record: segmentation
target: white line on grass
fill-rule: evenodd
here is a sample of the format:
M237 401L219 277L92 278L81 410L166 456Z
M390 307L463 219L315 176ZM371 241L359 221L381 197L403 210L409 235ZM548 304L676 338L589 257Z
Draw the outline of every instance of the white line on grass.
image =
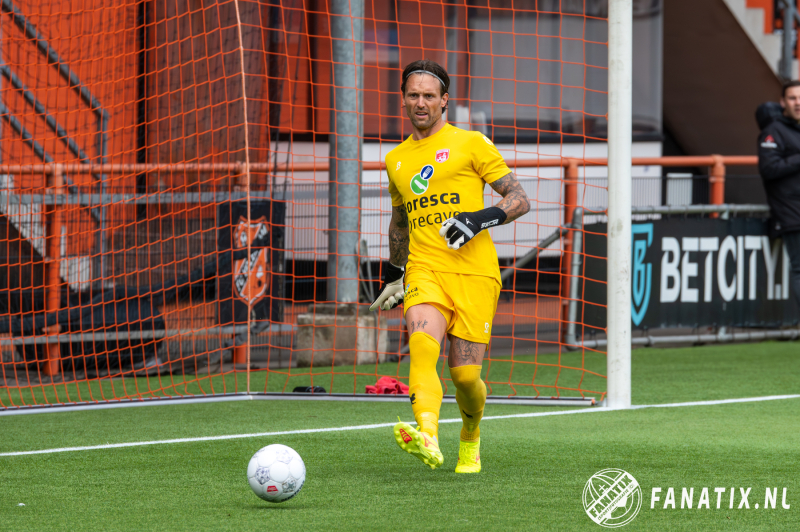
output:
M651 408L666 408L675 407L698 406L703 406L725 404L739 403L756 402L778 400L800 398L800 395L776 395L772 396L768 396L745 398L728 399L691 402L644 405L635 405L631 407L632 409Z
M199 442L303 434L310 434L341 431L363 430L393 427L395 422L385 423L327 428L318 428L270 432L226 435L188 438L121 443L89 446L57 448L26 451L0 453L0 457L6 457L108 449L180 443ZM800 395L778 395L758 397L691 402L632 406L631 409L658 408L669 408L695 406L705 406L725 404L757 402L800 398ZM615 410L603 407L596 407L572 410L549 412L539 412L492 416L484 416L482 420L493 420L527 418L600 412L610 412ZM462 422L461 418L440 419L439 424Z

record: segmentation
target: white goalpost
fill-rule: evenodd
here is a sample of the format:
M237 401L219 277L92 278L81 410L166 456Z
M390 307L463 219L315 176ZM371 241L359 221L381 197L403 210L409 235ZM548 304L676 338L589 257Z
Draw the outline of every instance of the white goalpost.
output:
M632 0L609 0L608 89L608 163L607 308L607 395L606 404L609 408L622 409L631 407L631 182L632 102Z

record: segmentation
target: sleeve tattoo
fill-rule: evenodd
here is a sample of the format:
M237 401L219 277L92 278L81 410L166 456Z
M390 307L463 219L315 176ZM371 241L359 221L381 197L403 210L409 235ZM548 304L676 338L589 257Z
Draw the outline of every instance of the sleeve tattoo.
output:
M525 192L512 172L490 184L494 191L501 195L504 198L496 205L503 210L507 215L506 224L511 222L528 212L530 209L530 203Z
M405 205L393 207L392 217L390 222L388 234L389 240L390 262L396 266L400 267L404 267L408 261L409 249L409 237L408 220Z

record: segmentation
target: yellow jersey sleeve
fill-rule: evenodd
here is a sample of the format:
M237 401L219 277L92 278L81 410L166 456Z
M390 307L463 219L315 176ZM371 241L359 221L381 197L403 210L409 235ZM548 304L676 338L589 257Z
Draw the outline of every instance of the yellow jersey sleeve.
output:
M389 169L390 163L388 158L386 159L387 167L387 174L389 182L388 188L391 198L391 203L393 207L396 207L405 204L402 196L395 184Z
M475 132L471 143L472 161L474 170L488 185L507 175L511 172L495 145L483 134Z

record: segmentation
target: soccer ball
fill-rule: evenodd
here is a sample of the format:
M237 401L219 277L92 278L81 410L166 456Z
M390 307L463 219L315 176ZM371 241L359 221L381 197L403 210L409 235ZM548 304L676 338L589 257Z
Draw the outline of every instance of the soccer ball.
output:
M300 491L305 481L306 471L303 460L296 451L287 446L279 444L272 444L261 449L252 456L247 469L248 480L251 488L257 496L267 501L275 503L283 502L292 498Z

